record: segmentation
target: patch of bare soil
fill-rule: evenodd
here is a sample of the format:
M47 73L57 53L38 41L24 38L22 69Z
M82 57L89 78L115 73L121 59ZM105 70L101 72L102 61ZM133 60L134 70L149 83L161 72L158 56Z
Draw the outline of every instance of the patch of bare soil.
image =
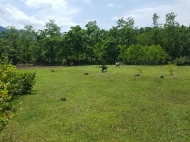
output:
M28 64L30 65L22 64L17 64L16 67L18 68L25 69L38 68L59 68L64 66L48 66L38 65L34 65Z

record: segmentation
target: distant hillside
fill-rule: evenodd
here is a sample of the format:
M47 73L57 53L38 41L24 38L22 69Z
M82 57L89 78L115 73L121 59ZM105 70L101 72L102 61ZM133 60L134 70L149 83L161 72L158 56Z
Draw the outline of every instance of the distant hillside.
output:
M4 31L5 30L7 29L1 26L0 27L0 32Z

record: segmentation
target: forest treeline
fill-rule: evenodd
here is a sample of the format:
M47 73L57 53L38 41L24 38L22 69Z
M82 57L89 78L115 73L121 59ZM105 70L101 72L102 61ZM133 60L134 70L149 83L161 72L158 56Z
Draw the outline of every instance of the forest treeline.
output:
M153 22L151 27L144 27L138 28L134 26L135 20L130 17L126 19L122 18L115 22L118 24L108 30L100 29L97 25L96 21L91 21L86 24L84 29L77 25L72 27L66 32L61 32L61 27L57 25L53 19L45 23L44 29L35 31L31 25L26 25L23 30L18 30L12 26L7 27L7 30L0 32L0 55L7 55L14 64L20 64L30 63L35 64L67 65L106 64L113 64L118 61L123 62L126 64L156 65L165 64L169 62L172 62L178 65L182 65L189 64L190 52L190 26L181 25L175 20L177 15L173 12L166 14L166 15L164 24L158 23L159 16L155 13L152 18Z

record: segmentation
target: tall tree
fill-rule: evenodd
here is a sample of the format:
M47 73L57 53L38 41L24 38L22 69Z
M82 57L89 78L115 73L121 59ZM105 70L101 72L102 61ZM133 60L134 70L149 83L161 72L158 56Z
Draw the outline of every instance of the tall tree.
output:
M175 19L177 15L172 12L166 15L166 23L164 25L164 29L162 34L163 40L163 47L167 52L172 59L176 59L174 58L179 57L179 43L178 39L179 33L179 23L175 21Z
M190 26L188 27L182 25L179 30L178 40L179 42L179 57L188 57L190 60Z
M59 38L62 36L61 33L61 29L55 22L55 20L49 20L49 21L45 23L45 29L40 31L39 32L39 37L41 44L40 46L42 46L42 55L44 58L43 60L48 63L55 63L57 62L58 54L60 54L56 52L61 52L61 50L59 46L60 46L60 42Z
M161 27L159 23L158 24L158 20L160 17L156 14L158 13L154 13L152 20L153 18L153 27L150 33L149 33L151 37L150 37L152 41L152 45L159 45L161 40L161 36L160 33Z
M20 56L20 50L19 41L18 43L20 36L18 30L13 26L9 26L6 31L1 32L1 44L2 44L1 48L1 52L4 54L6 54L13 63L13 64L17 64L19 62Z
M85 45L83 46L85 46L85 50L86 62L88 62L88 57L90 57L91 64L94 56L93 48L96 43L97 41L98 43L98 38L99 30L100 30L98 26L97 27L97 22L95 21L90 21L86 24L85 28L86 26L85 35L84 33L85 39L84 37L85 42L84 40Z
M117 62L119 53L119 51L117 47L118 43L119 45L118 35L118 31L117 27L113 27L106 33L108 33L107 36L106 41L105 39L106 43L105 41L107 48L107 58L108 56L107 61L107 63L112 64L116 62Z
M57 37L61 36L61 28L54 22L56 21L52 19L50 20L49 21L45 23L45 27L44 31L45 31L47 37Z
M21 37L19 41L20 41L20 48L21 46L20 55L20 60L23 64L24 63L32 62L32 58L34 53L33 52L34 49L37 42L36 39L36 35L35 31L31 25L27 25L23 28L25 29L20 31L20 35Z
M78 25L77 26L71 27L71 28L67 33L67 38L68 36L70 46L72 51L73 57L76 61L76 64L79 64L79 58L82 59L84 58L84 37L85 39L84 34L85 34L83 29ZM80 56L81 54L81 58Z
M153 16L152 20L153 18L153 25L154 27L158 27L159 25L158 20L160 17L156 14L158 13L154 13Z
M101 29L100 31L99 29L98 36L98 40L95 44L93 48L94 56L95 54L95 59L96 63L101 64L106 64L107 58L108 58L107 51L106 41L108 36L108 31L107 31L103 29Z
M131 44L136 43L137 30L134 26L134 19L130 17L128 17L125 21L124 18L119 19L117 22L118 27L117 25L118 30L119 42L120 45L126 45L128 48Z

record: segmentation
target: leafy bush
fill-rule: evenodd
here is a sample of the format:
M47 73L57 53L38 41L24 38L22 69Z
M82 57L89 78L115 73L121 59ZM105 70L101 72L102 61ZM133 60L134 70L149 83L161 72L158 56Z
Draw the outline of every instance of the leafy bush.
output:
M173 61L175 65L180 66L181 66L185 65L187 61L187 57L179 57L181 58L177 58Z
M62 60L62 65L65 66L67 65L67 60L65 59Z
M35 82L34 81L35 77L35 73L19 70L13 65L9 62L7 57L2 57L2 58L0 61L0 131L2 130L4 126L8 123L8 120L15 116L17 111L17 107L14 107L10 105L10 103L13 97L17 95L22 95L26 93L31 92L33 86Z
M7 84L7 88L9 92L9 94L14 95L16 95L20 93L22 89L22 86L19 84L21 84L21 80L19 80L17 74L18 76L18 72L15 66L12 65L6 61L4 62L5 61L1 62L0 71L1 74L0 79L4 84Z
M31 92L31 90L35 82L34 81L35 77L35 73L33 71L33 73L25 71L19 70L13 65L9 62L8 63L8 59L4 59L0 64L0 75L1 73L0 79L2 82L7 83L7 88L9 92L9 94L12 94L13 96L17 95L21 95L25 93Z
M15 106L12 106L10 103L10 102L12 98L12 96L7 89L7 85L9 84L5 84L1 82L0 83L0 133L3 129L5 125L6 126L7 123L8 125L8 121L12 118L17 115L17 109L19 108L19 104L20 106L22 102Z
M126 56L122 56L125 57L123 60L127 60L125 61L129 64L139 64L158 65L165 64L168 56L167 54L160 45L144 46L136 44L138 45L130 45L129 48L127 48L125 52Z
M20 74L19 73L21 80L20 78L22 87L21 94L30 93L35 82L34 79L35 79L35 75L36 73L27 72L25 71L21 71Z
M10 117L10 114L6 108L9 106L8 100L9 102L10 100L12 97L12 96L8 94L8 91L5 83L4 85L1 81L0 84L0 133L1 131L6 124L7 124Z

